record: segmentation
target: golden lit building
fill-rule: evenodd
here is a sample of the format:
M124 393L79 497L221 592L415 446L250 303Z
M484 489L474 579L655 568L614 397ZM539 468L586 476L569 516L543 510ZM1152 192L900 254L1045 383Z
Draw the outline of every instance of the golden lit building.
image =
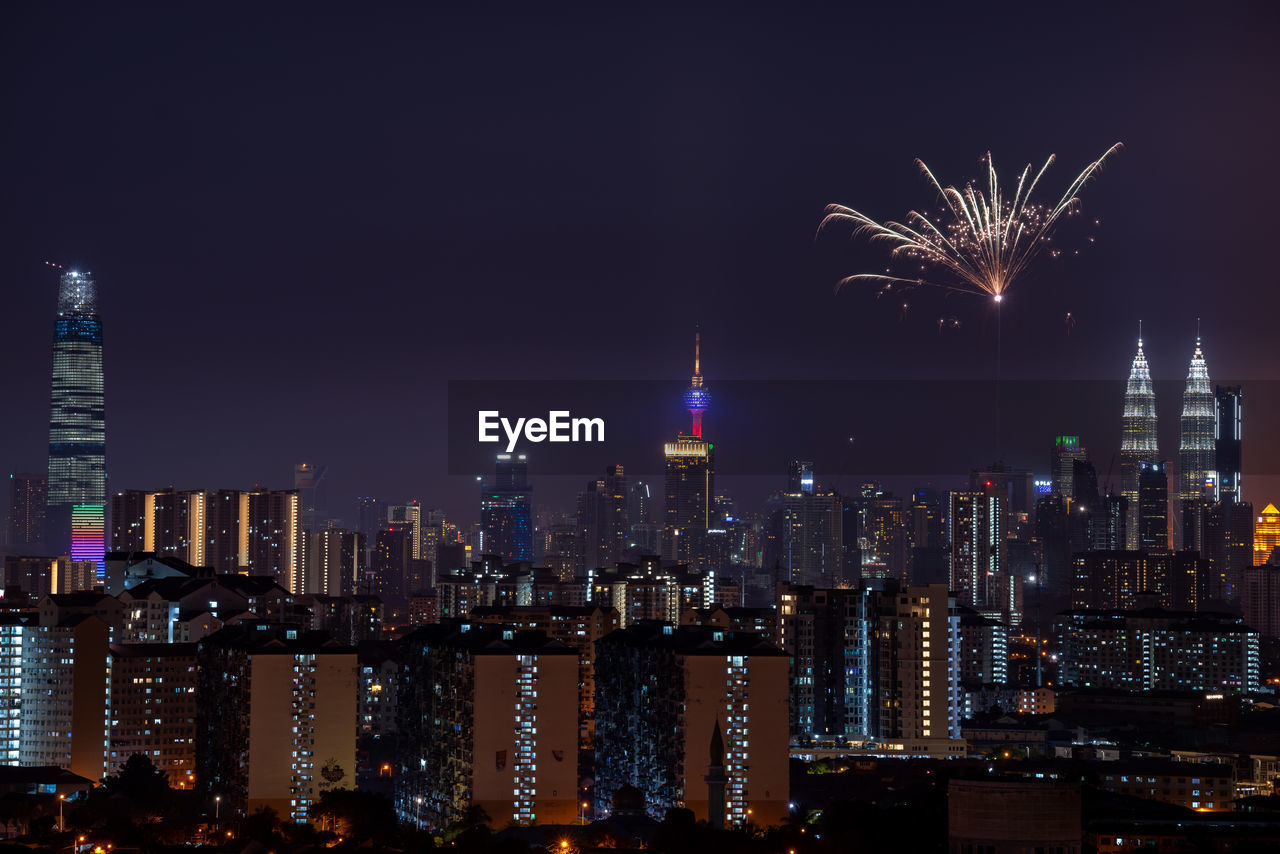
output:
M1268 503L1257 518L1254 533L1254 565L1259 566L1267 563L1274 549L1280 546L1280 512L1273 503Z
M241 572L252 575L270 575L292 593L305 593L306 556L304 549L298 491L174 490L154 491L129 490L112 496L111 551L148 552L161 557L176 557L193 566L210 566L220 573Z

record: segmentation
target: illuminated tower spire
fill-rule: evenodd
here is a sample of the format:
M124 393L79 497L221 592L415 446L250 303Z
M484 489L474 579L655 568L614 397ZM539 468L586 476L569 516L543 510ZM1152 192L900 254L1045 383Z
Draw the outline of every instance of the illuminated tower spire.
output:
M97 312L96 285L90 274L67 271L61 277L53 343L48 490L48 542L58 555L69 553L74 560L94 560L102 572L104 555L106 487L104 405L102 351L102 325Z
M1215 413L1213 392L1199 334L1199 319L1197 319L1197 339L1187 378L1181 418L1181 433L1179 453L1179 498L1184 501L1201 499L1206 482L1216 478L1214 454Z
M1140 319L1136 354L1133 360L1124 398L1121 455L1121 493L1128 500L1126 534L1127 548L1136 548L1138 532L1137 518L1139 491L1139 476L1143 463L1159 463L1156 426L1157 420L1153 386L1143 347L1142 324Z
M689 388L684 395L684 402L692 417L692 424L691 435L696 438L702 438L702 413L709 408L710 398L709 392L704 388L702 376L700 370L700 331L695 333L695 360L694 371Z

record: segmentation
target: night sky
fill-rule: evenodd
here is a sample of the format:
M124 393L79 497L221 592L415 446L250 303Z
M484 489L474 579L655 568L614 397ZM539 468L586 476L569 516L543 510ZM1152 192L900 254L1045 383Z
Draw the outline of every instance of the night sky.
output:
M461 379L647 380L688 378L694 326L701 324L707 381L988 377L993 363L994 318L983 300L916 293L907 302L855 288L832 294L838 276L879 267L880 253L835 234L813 240L824 204L837 201L887 219L933 200L912 162L922 156L945 182L976 176L985 150L1008 172L1058 153L1045 187L1054 194L1115 140L1126 145L1083 195L1085 217L1061 234L1081 255L1044 263L1004 301L1004 374L1025 379L1124 379L1141 316L1156 379L1185 377L1199 315L1213 380L1275 380L1277 168L1280 5L1260 4L946 4L930 15L894 4L842 4L840 11L788 4L762 12L727 4L708 11L613 10L608 5L352 9L202 6L127 9L11 3L0 37L3 100L0 355L0 461L13 470L44 470L56 273L46 259L95 273L105 328L109 488L291 486L295 461L328 464L331 513L349 518L356 493L442 506L462 523L477 515L474 479L446 476L446 382ZM925 425L873 453L902 458L933 429L983 430L956 411L957 425ZM814 431L843 435L859 428L796 412L797 447ZM654 471L663 438L683 424L676 400L654 436L654 459L620 461ZM1119 405L1112 435L1083 437L1105 460L1119 441ZM1257 420L1246 427L1246 460L1273 430ZM1044 471L1049 436L1042 457L1010 461ZM853 416L874 417L875 401L862 401ZM779 437L779 477L792 450ZM939 334L940 317L956 318L959 328Z

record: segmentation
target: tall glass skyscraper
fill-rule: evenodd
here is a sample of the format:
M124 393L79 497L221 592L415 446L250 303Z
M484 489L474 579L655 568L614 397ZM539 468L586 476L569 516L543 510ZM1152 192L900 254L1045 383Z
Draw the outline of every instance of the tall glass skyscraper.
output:
M1182 502L1200 500L1204 495L1206 482L1212 480L1216 483L1215 460L1215 400L1200 339L1197 334L1196 346L1190 365L1185 388L1181 422L1179 457L1179 497Z
M1126 548L1137 548L1140 528L1139 517L1140 474L1144 463L1153 464L1158 462L1155 397L1148 364L1145 358L1140 323L1137 352L1133 360L1124 398L1121 455L1121 493L1128 503L1126 533L1128 542Z
M103 571L106 495L104 397L102 349L102 325L98 315L96 285L91 275L68 271L61 276L53 345L48 488L48 546L57 554L69 553L74 560L94 560Z
M496 555L511 561L533 561L533 527L531 505L532 488L527 479L528 464L525 454L504 454L496 455L496 474L493 482L481 484L481 509L482 553Z

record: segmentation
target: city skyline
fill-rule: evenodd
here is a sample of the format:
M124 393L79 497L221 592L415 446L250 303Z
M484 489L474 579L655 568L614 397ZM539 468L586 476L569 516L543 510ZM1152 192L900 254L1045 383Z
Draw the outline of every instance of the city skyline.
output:
M197 485L217 473L236 486L288 486L289 467L304 459L328 465L331 492L448 505L468 491L431 453L403 455L405 445L438 446L444 425L422 401L439 400L445 379L535 377L627 379L687 376L685 341L696 326L715 355L715 379L983 376L991 364L992 318L978 300L913 298L908 308L853 287L833 296L834 281L870 257L840 236L813 242L816 216L829 200L858 199L869 211L900 211L924 189L909 166L918 155L944 175L975 176L988 149L1004 163L1039 162L1051 151L1065 164L1085 162L1117 138L1127 147L1083 198L1083 212L1102 223L1080 256L1040 265L1035 289L1011 290L1004 307L1005 376L1113 378L1130 350L1134 320L1144 319L1153 378L1183 377L1182 343L1201 316L1216 377L1270 380L1265 341L1265 255L1253 253L1267 191L1248 164L1263 160L1269 116L1253 109L1277 83L1265 38L1276 11L1259 5L1203 22L1181 9L1109 11L1104 30L1086 16L955 10L924 18L909 39L873 39L888 11L814 13L767 26L756 17L631 20L605 14L594 41L549 34L566 59L534 63L525 36L546 30L535 18L518 32L470 14L411 15L398 26L320 15L287 25L266 19L257 35L236 35L216 18L195 28L181 11L51 21L30 7L16 23L60 38L23 44L4 59L11 78L36 81L18 93L17 113L31 126L51 126L51 109L96 124L107 161L81 156L82 139L42 134L11 142L11 250L0 259L14 301L0 322L0 356L31 371L7 375L3 393L19 412L43 406L38 328L52 303L41 261L83 265L97 274L110 341L173 340L162 360L119 346L106 365L114 398L112 488ZM912 54L902 86L928 87L946 67L951 35L977 25L1012 42L1031 31L1050 55L1063 45L1092 45L1087 71L1056 65L1042 79L1008 78L1019 117L970 123L968 108L940 103L932 112L868 86L846 57L857 50L868 67L897 66L895 50ZM40 470L40 427L6 421L0 435L12 471ZM501 307L530 331L561 323L570 335L519 335L469 348L488 307ZM172 72L155 78L101 60L104 44L139 45L139 54L164 60ZM494 234L495 214L544 209L533 234ZM1165 248L1191 211L1220 210L1229 197L1237 217L1200 220L1175 254ZM646 343L590 358L593 330L617 329ZM457 36L426 57L405 46L414 24ZM375 164L363 179L317 180L317 168L339 161ZM367 59L345 84L321 60L349 49ZM200 70L218 66L224 44L240 44L239 70L220 80ZM194 416L180 438L147 414L150 407ZM329 415L303 430L296 416L312 400L330 401ZM383 81L432 80L417 102ZM94 100L124 92L126 109L107 115ZM340 128L326 119L328 101L355 118ZM532 113L520 107L544 91L561 93ZM1197 40L1189 53L1178 39L1194 19ZM439 124L472 128L462 137L430 131ZM310 72L298 89L286 84L291 67ZM511 138L508 116L520 116L525 142ZM576 78L579 66L599 69L590 83ZM460 80L441 74L452 66L473 69ZM87 91L66 89L70 79L92 81ZM197 442L201 455L183 455L180 443ZM863 115L885 117L865 134ZM645 460L616 460L639 472Z
M1280 850L1280 444L1280 373L1270 350L1280 303L1269 210L1280 176L1268 167L1280 128L1280 6L1273 2L760 6L487 5L115 6L16 0L3 30L0 236L0 463L10 471L0 570L0 839L45 852L593 852L1116 854L1142 849Z

